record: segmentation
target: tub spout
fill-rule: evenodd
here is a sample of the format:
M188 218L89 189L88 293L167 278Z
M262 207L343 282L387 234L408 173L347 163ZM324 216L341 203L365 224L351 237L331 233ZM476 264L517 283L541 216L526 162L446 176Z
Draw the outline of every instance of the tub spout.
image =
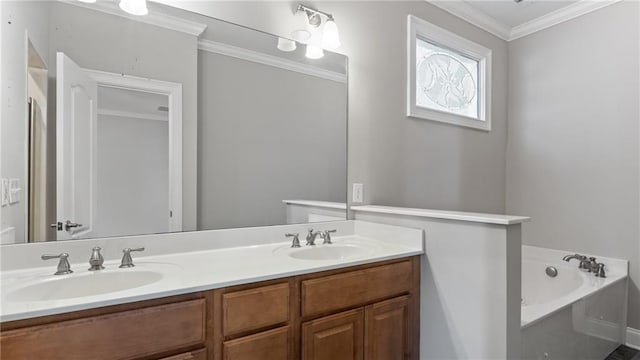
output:
M567 255L563 257L563 260L569 262L573 259L576 259L580 261L579 268L580 269L584 269L588 268L586 267L588 258L586 256L578 254L573 254L575 255Z

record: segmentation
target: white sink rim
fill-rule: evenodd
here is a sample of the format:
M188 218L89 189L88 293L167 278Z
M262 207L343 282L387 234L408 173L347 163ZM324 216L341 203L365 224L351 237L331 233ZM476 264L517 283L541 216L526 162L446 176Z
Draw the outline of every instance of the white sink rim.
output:
M165 277L161 272L149 270L134 270L130 271L121 270L89 272L65 275L57 275L29 282L19 287L9 290L3 298L6 302L33 302L64 301L74 299L105 295L130 290L157 283Z
M303 261L341 261L358 259L373 255L375 251L374 247L361 244L343 243L326 244L311 246L304 246L300 248L280 247L273 251L285 253L290 258Z

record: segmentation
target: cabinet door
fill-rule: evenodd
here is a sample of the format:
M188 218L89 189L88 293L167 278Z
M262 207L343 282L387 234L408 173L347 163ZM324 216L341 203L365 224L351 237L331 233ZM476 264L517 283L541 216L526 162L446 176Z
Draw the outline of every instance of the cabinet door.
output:
M290 327L287 326L228 341L224 342L223 347L223 360L253 360L257 359L266 360L288 360L290 352L289 339L291 338Z
M160 359L163 360L206 360L206 349L198 349L200 350L196 350L189 352L180 354Z
M404 296L367 306L365 310L365 359L370 360L396 360L409 359L411 346L410 341L408 312L409 296Z
M310 321L303 324L302 329L302 360L363 360L363 346L364 338L363 309L357 309Z

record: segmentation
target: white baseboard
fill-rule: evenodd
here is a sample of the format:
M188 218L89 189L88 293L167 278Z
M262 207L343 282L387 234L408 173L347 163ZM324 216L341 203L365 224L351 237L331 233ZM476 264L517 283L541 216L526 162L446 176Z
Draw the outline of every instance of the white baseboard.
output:
M627 326L626 339L626 345L632 348L640 350L640 330L628 327Z

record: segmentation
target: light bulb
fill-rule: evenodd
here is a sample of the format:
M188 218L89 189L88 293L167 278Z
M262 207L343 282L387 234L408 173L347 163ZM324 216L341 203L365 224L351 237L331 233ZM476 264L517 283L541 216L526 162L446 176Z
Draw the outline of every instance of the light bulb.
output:
M138 16L147 15L148 13L147 4L146 0L121 0L119 4L120 8L124 11L130 14Z
M303 42L310 39L311 35L309 21L306 11L300 10L295 13L294 20L295 26L295 30L292 31L291 36L293 39L299 42Z
M306 48L306 52L305 56L310 59L319 59L323 57L324 53L323 49L317 46L311 45L307 45Z
M328 19L324 25L323 36L322 43L323 41L323 47L330 50L336 49L341 46L338 29L337 25L333 19Z
M295 41L284 38L278 37L277 47L280 51L287 52L295 51L297 46Z

